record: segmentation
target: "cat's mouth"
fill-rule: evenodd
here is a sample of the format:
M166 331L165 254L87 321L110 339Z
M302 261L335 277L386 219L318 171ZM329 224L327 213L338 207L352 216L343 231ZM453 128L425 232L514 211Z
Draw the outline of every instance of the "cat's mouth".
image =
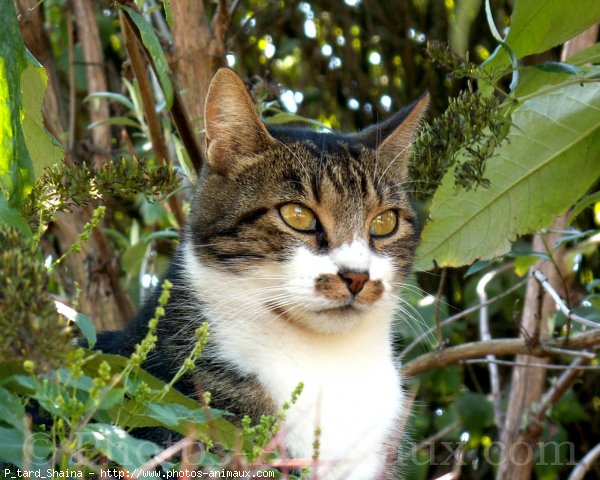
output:
M335 317L343 317L351 315L360 313L364 310L361 306L357 304L352 300L351 300L343 305L339 306L317 309L319 310L312 310L311 314L312 313L318 315L325 315ZM280 315L281 316L287 316L285 311L279 307L275 306L270 306L271 310Z
M353 301L348 304L336 307L326 308L315 311L316 314L335 315L345 315L353 313L358 313L359 309Z

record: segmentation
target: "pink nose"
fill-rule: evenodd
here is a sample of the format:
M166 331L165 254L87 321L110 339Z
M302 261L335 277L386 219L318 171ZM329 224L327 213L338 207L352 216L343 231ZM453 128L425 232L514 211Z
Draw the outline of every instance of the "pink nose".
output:
M362 289L364 285L369 279L369 274L365 272L360 272L349 271L338 274L346 284L348 289L356 296Z

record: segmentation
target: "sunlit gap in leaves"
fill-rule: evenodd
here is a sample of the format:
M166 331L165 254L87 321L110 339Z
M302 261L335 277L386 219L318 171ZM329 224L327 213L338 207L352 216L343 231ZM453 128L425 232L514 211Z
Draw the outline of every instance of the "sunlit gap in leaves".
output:
M304 96L302 92L290 90L285 90L280 96L280 100L282 104L287 111L291 113L296 113L298 109L298 106L303 102Z

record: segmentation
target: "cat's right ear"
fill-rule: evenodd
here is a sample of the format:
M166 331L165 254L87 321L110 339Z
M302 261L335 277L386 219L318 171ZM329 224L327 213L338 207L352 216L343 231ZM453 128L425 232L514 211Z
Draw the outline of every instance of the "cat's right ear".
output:
M274 141L261 120L243 82L238 75L228 68L223 68L217 71L210 84L205 104L206 147L208 164L212 171L225 174L238 162L259 151L270 143Z

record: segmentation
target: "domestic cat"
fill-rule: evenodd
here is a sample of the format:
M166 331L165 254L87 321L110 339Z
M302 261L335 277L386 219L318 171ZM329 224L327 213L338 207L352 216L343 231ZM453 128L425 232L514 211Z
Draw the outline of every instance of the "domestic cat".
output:
M297 402L288 411L282 429L288 456L307 460L313 456L315 433L319 428L319 461L316 468L320 480L369 480L388 476L387 457L394 456L398 424L406 413L398 371L394 364L392 345L392 323L400 285L411 265L417 240L416 217L407 195L407 157L429 100L424 97L382 123L355 134L339 134L292 127L267 127L262 123L241 79L232 70L220 69L213 79L207 96L205 116L208 161L202 170L180 246L166 277L174 284L165 317L158 323L158 346L144 366L160 378L170 379L194 344L194 331L204 320L210 323L208 343L195 370L176 385L184 393L195 396L199 390L211 391L213 407L227 410L239 418L248 414L256 421L262 414L276 414L300 382L305 386ZM160 292L155 292L125 332L102 338L102 349L127 355L145 334Z

